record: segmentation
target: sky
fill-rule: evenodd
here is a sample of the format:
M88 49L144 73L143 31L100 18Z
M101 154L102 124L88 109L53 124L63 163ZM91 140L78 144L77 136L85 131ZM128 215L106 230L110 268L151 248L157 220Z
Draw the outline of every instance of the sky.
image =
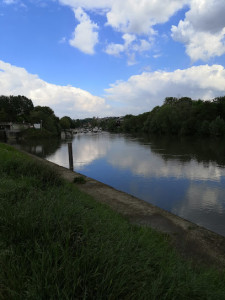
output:
M138 114L152 110L156 105L162 105L165 97L188 97L206 100L225 95L225 0L83 0L0 0L0 95L24 95L33 101L34 105L50 106L58 117L69 116L73 119L81 119L89 117L122 116L128 114Z

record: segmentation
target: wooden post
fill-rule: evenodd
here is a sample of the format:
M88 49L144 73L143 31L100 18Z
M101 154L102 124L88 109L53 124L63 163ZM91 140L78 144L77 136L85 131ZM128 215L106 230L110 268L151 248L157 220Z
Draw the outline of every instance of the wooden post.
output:
M73 167L74 169L73 164L73 153L72 146L72 142L70 142L68 143L68 147L69 161L69 169L73 171Z

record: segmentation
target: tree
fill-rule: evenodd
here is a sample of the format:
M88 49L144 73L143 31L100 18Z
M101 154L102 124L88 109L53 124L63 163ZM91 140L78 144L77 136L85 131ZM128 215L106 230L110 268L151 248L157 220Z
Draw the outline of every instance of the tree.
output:
M196 133L196 120L193 118L188 118L190 119L185 120L182 122L182 126L180 132L181 135L195 135Z
M218 116L215 120L211 122L209 127L210 129L210 134L213 136L220 136L224 135L225 131L225 123L223 119L222 119Z
M210 134L210 127L209 129L210 124L209 121L205 120L201 123L201 125L199 130L199 134L205 136L209 136Z
M65 116L60 119L60 124L62 128L63 129L68 129L72 128L72 124L73 122L70 117L66 116Z
M225 96L221 97L218 97L213 100L214 103L216 103L217 107L218 114L221 118L225 119Z
M30 115L30 118L33 123L42 123L42 127L46 129L48 131L55 135L59 134L60 130L59 118L56 117L53 110L50 108L46 106L36 106Z
M9 116L8 115L3 108L1 109L0 110L0 122L7 122L9 120Z
M178 99L179 98L173 97L166 97L164 101L164 105L175 105L177 103Z
M0 111L4 110L2 111L7 115L8 121L16 122L20 121L29 121L29 117L30 113L33 109L34 108L32 100L29 99L24 96L18 95L20 96L0 96Z

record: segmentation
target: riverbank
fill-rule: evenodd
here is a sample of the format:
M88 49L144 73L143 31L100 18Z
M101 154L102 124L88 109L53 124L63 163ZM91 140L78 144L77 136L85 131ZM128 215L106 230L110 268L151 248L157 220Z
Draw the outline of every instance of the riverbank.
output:
M112 299L225 299L225 277L223 272L192 265L179 256L171 244L171 238L166 234L162 234L150 228L133 225L100 201L109 204L116 210L124 215L134 223L149 225L150 220L157 225L159 230L170 227L162 222L156 222L157 217L156 213L161 214L157 209L133 197L117 191L89 178L85 178L85 184L74 184L74 177L79 179L80 175L38 158L33 158L6 145L0 144L0 173L1 177L0 186L2 239L1 239L0 298L5 299ZM196 228L185 228L191 232L197 232ZM96 199L87 195L88 193L93 195ZM176 236L176 232L172 232L172 236ZM177 226L183 227L178 221ZM127 201L131 201L127 208ZM224 259L219 258L222 264Z
M225 266L225 237L215 233L169 212L128 194L117 190L92 178L87 177L51 162L28 153L26 154L53 168L67 181L74 183L74 179L78 179L78 186L80 190L93 197L99 202L106 204L114 210L122 215L132 223L138 225L150 227L169 236L173 245L183 257L193 260L196 263L211 265L224 268ZM82 183L86 184L79 184L80 177L82 177Z

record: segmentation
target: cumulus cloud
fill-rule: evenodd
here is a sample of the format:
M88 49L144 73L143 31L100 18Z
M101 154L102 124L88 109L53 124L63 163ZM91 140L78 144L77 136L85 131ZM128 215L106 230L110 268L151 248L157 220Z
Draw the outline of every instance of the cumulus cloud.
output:
M98 115L108 115L109 108L106 104L103 98L95 96L84 90L70 86L60 86L48 83L42 80L36 75L28 73L24 68L20 68L4 62L0 60L0 78L1 94L6 95L24 95L33 100L34 105L49 106L53 109L56 115L60 117L67 115L73 118L79 118L92 117Z
M114 0L111 8L107 15L107 24L111 26L119 31L126 33L145 34L149 35L153 32L152 26L159 23L166 23L173 14L184 6L189 0L163 0L165 1L157 0L153 1L145 0L125 0L127 1Z
M87 54L94 54L94 48L95 46L98 42L98 32L96 31L99 28L97 24L92 22L89 17L83 10L83 9L79 7L79 8L75 9L74 11L76 19L81 23L76 26L76 27L73 34L73 38L69 41L70 45L74 47Z
M123 37L124 43L122 44L110 43L106 48L105 52L110 55L119 56L123 53L125 53L128 57L128 65L132 65L136 63L135 54L137 52L141 53L147 51L151 49L152 45L150 42L144 39L137 39L136 35L125 33L127 34L123 34L122 39Z
M225 11L225 2L221 0L213 0L209 1L205 0L191 0L190 10L185 14L185 19L179 22L178 26L172 26L172 38L176 41L178 41L185 44L186 48L186 53L191 57L192 61L196 61L200 59L206 61L210 58L216 56L220 56L225 54L225 44L224 40L225 32L225 21L224 17Z
M125 114L129 112L134 114L138 114L143 112L152 110L156 106L162 104L165 97L172 96L177 97L188 96L194 99L210 99L225 94L225 70L223 66L219 65L208 66L208 65L192 67L184 70L176 70L172 72L159 71L153 72L145 72L139 75L132 76L126 81L119 81L114 84L112 84L110 88L106 89L106 99L110 100L114 102L119 101L120 103L121 109Z
M0 60L0 78L1 94L8 95L24 95L33 100L34 105L50 106L55 112L57 116L69 115L73 118L83 118L97 116L103 116L124 115L128 113L137 114L152 110L156 106L162 104L165 97L172 96L177 97L188 96L194 99L211 99L225 94L225 70L223 66L219 65L210 66L206 65L198 66L183 70L176 70L172 72L159 71L155 72L144 72L139 75L132 76L126 81L120 81L112 84L110 88L106 89L106 94L104 98L93 95L87 91L71 86L61 86L48 83L41 79L36 75L28 73L24 68L20 68L4 62Z
M90 0L58 0L61 4L70 6L73 10L78 11L76 10L94 11L105 15L107 20L106 24L122 34L123 34L124 44L109 43L105 52L111 55L118 55L124 52L132 59L128 59L128 62L132 60L134 61L134 52L142 52L147 51L151 48L151 44L148 39L157 34L153 27L154 25L167 22L171 16L191 0L163 0L165 1L157 0L153 1L145 0L98 0L94 1ZM91 45L95 45L98 41L96 30L99 28L88 18L82 21L75 30L74 37L70 43L71 45L76 47L86 53L93 53L93 47L86 46L81 47L78 45L83 45L86 41L88 39ZM134 35L140 38L132 48L133 53L127 51L133 41L126 41L126 35L130 37ZM86 49L92 49L91 51L87 51ZM88 34L84 35L86 31Z
M148 41L144 39L137 39L137 37L135 35L131 34L124 34L122 37L124 41L124 43L122 44L118 44L112 43L108 45L106 49L106 53L117 56L121 53L127 51L132 51L143 52L149 50L151 47L151 43Z

